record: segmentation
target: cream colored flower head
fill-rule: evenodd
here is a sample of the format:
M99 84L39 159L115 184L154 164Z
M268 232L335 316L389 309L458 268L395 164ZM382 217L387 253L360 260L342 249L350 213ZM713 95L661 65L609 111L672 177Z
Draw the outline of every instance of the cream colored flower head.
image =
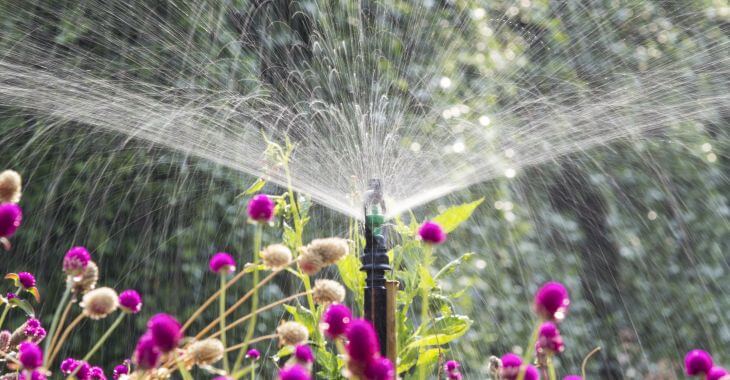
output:
M89 261L82 275L78 279L74 278L71 278L73 292L79 294L84 294L94 289L96 286L99 276L99 270L97 265L93 262Z
M221 341L217 339L209 338L192 343L187 350L186 359L192 364L203 366L213 364L221 360L224 354L225 347Z
M261 253L262 261L266 267L272 270L280 270L285 268L292 262L292 253L288 247L282 244L274 244L266 247Z
M319 272L325 265L320 256L303 249L300 254L298 260L298 264L301 271L306 274L310 276L315 274Z
M326 305L333 303L341 303L344 301L346 293L345 288L339 283L335 281L326 279L316 279L312 295L313 295L313 299L317 304Z
M114 289L107 287L102 287L88 292L83 297L80 305L83 309L83 313L88 317L92 319L100 319L104 318L115 311L119 307L118 295Z
M6 170L0 173L0 203L15 203L19 202L21 195L21 184L22 182L20 174L13 170Z
M292 321L287 321L282 324L277 328L276 332L279 338L279 344L282 346L288 345L295 346L303 343L307 341L309 337L309 333L306 327L299 323Z
M340 238L335 237L331 238L316 239L311 242L304 248L306 252L319 256L325 265L331 265L337 263L338 261L349 253L349 245L347 240Z

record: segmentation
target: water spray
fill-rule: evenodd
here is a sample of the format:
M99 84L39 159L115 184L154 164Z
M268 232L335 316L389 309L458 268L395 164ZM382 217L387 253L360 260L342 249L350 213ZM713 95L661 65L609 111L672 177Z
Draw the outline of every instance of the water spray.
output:
M385 221L385 204L383 199L382 182L378 179L371 179L364 198L365 236L365 245L361 259L362 265L361 270L367 274L364 290L364 310L365 318L373 324L381 344L381 354L388 355L388 344L393 342L392 336L395 332L388 328L389 323L388 290L386 272L391 270L389 263L385 238L383 234L382 227Z

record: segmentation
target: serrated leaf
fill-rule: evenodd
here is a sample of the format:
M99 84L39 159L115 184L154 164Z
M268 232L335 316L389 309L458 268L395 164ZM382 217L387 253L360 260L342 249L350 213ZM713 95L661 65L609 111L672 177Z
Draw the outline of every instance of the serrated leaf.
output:
M446 233L450 233L469 218L477 207L484 201L484 197L479 200L472 202L450 207L442 213L431 220L440 225Z
M16 297L17 298L10 299L7 303L13 307L17 307L24 311L28 316L34 316L34 310L31 304L27 301Z

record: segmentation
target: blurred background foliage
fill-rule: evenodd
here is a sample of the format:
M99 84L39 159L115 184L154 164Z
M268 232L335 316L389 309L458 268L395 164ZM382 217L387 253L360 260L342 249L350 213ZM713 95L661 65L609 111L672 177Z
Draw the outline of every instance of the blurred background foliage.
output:
M457 281L443 283L444 290L470 289L457 301L461 312L476 320L470 332L451 347L453 357L463 362L467 378L482 378L489 354L498 355L526 342L532 325L531 298L538 285L552 278L567 283L572 295L571 313L562 327L567 349L559 361L565 373L578 371L583 356L597 345L605 349L589 369L600 378L671 379L679 375L681 358L688 348L703 347L721 358L730 358L730 274L729 172L728 155L730 109L726 109L718 124L668 125L662 131L577 153L549 163L519 171L516 176L473 186L414 211L422 219L456 203L487 197L468 224L456 231L438 252L444 262L465 252L477 253ZM177 152L168 151L134 139L89 130L74 124L49 128L41 118L12 109L0 109L1 153L6 165L24 174L24 226L13 240L14 250L2 254L2 272L32 271L38 275L43 301L37 311L48 322L64 285L60 268L62 254L73 245L87 245L101 268L101 284L121 289L136 288L146 297L142 316L128 319L96 359L108 368L129 356L148 316L161 310L185 317L216 287L215 277L207 270L207 257L218 251L229 251L244 261L250 260L253 228L245 223L245 199L236 196L256 179ZM449 25L458 25L465 41L481 41L478 46L458 52L446 68L463 81L501 71L511 55L523 56L525 70L546 73L543 92L560 91L565 80L576 86L601 86L606 67L619 66L638 72L666 62L718 61L728 58L702 56L703 46L729 43L730 14L726 0L459 1L433 1L433 22L445 26L438 33L450 33ZM292 9L314 10L310 1L228 1L241 13L231 14L218 34L193 33L191 44L204 44L221 61L266 72L275 65L266 49L286 49L307 31ZM25 19L43 39L106 56L112 62L117 52L89 36L96 27L110 31L116 48L141 43L125 25L108 25L108 19L94 11L94 1L46 0L47 19ZM175 55L162 59L166 46L149 46L156 58L137 57L135 77L154 83L185 70L185 62ZM242 18L266 2L247 26L257 31L256 21L279 20L288 27L257 34L263 49L241 51L234 57L221 48L236 40ZM346 234L348 223L346 218L314 204L308 238ZM494 97L474 97L482 83L462 83L451 95L454 105L495 104L516 95L515 88L503 87ZM106 322L85 324L73 337L68 354L81 354L104 330ZM18 37L3 16L23 3L12 0L0 4L0 39L4 45ZM156 9L147 16L149 29L156 27L171 2L160 0L138 0L141 9ZM262 296L272 300L290 292L294 282L284 276ZM202 86L231 71L190 74ZM195 29L195 19L164 19L166 24ZM268 332L284 313L269 315L260 328ZM587 23L603 25L590 36L580 35ZM278 241L277 228L266 229L266 242ZM393 9L407 14L409 2L395 1ZM503 21L498 33L488 27L495 17ZM84 18L65 19L63 10ZM264 191L276 193L282 190L268 185ZM240 92L249 90L244 82L238 82ZM136 9L132 6L120 7L120 12ZM519 76L511 84L520 87Z

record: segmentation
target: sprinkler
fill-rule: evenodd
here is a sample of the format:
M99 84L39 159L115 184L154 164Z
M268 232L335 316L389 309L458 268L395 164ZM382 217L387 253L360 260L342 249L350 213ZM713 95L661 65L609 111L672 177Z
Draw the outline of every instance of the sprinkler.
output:
M364 292L364 308L365 318L373 324L378 336L381 347L381 352L384 356L388 354L388 344L393 341L389 338L388 329L388 293L386 272L391 270L387 253L386 243L381 228L385 221L384 213L385 207L382 191L382 182L378 179L371 179L364 200L365 232L365 246L361 259L362 265L361 270L367 274Z

